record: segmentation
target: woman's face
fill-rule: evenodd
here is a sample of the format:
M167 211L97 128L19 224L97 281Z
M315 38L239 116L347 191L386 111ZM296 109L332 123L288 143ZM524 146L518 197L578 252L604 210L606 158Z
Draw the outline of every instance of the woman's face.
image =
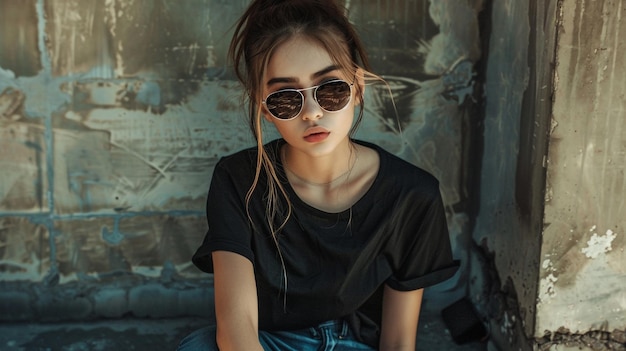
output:
M328 112L322 109L313 98L314 89L302 91L304 101L301 112L292 120L279 120L270 115L264 105L263 112L266 120L274 124L280 134L295 151L299 151L313 157L332 154L339 145L347 145L348 137L354 119L355 97L356 90L353 86L351 91L352 96L347 106L342 110L335 112ZM334 79L341 79L351 84L355 79L354 75L348 77L333 61L325 49L312 40L302 36L295 36L276 48L268 64L265 80L262 84L263 88L262 98L275 91L288 88L295 89L309 88Z

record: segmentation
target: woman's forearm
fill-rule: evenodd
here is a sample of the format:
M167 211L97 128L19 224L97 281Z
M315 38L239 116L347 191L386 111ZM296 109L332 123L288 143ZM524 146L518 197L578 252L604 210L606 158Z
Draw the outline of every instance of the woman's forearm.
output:
M219 351L263 351L258 338L258 311L254 273L252 263L246 258L234 253L222 251L215 251L212 256L214 265L214 278L215 308L217 323L217 340Z
M380 344L379 350L384 351L415 351L417 329L423 293L423 289L411 291L396 291L385 285L383 300L383 307Z
M258 332L251 323L239 323L232 321L230 322L222 323L218 322L217 327L217 343L220 351L264 351L259 341Z

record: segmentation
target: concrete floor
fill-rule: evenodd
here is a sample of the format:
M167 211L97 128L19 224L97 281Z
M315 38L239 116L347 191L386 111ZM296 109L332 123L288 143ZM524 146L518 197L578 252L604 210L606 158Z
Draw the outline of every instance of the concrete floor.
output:
M205 322L199 319L171 319L147 320L126 319L79 323L37 324L10 324L0 325L0 351L103 351L112 350L121 351L144 350L175 350L178 340Z
M135 320L137 319L111 320L83 323L41 324L0 324L0 351L131 351L135 350L148 351L170 351L175 350L178 341L190 332L206 323L203 319L192 319L183 319ZM417 350L441 350L480 351L487 350L487 344L478 342L460 345L454 343L442 320L437 315L424 311L421 317Z

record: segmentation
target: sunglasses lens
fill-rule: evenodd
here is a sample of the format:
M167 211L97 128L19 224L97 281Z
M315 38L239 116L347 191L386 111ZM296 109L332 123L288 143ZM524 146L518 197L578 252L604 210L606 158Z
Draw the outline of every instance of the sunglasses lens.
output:
M303 103L303 96L299 91L311 89L310 88L298 90L280 90L268 95L265 101L266 108L275 118L286 120L294 118L300 113ZM346 107L351 98L351 86L347 82L338 80L324 83L318 86L315 91L315 98L319 106L326 111L331 112L339 111Z
M319 86L316 91L316 99L320 107L327 111L332 112L342 110L349 102L351 98L351 89L349 84L344 81L330 81Z
M269 112L275 117L279 119L290 119L298 115L302 106L302 95L296 91L284 90L286 91L278 91L271 94L266 98L266 106Z

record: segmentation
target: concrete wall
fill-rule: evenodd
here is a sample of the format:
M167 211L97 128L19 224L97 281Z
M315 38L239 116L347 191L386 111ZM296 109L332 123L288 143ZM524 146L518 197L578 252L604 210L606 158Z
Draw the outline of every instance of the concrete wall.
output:
M229 29L248 1L189 0L185 1L149 0L84 1L76 0L0 0L0 200L0 320L18 321L82 319L125 316L152 317L211 314L210 278L192 267L189 258L205 234L204 203L213 166L219 157L252 144L241 103L241 92L225 62L225 53L230 37ZM367 115L358 136L377 143L439 176L448 212L455 253L465 263L461 272L426 299L442 296L447 303L465 293L472 188L469 167L477 158L473 151L478 141L471 132L477 118L474 65L481 57L478 18L482 0L406 0L384 1L349 1L351 16L368 45L376 72L387 76L400 115L395 116L386 90L369 87L366 98Z
M475 245L470 246L471 264L470 295L490 326L492 343L502 350L588 350L623 350L626 344L624 224L624 187L625 133L623 128L625 99L624 45L626 4L622 1L551 1L492 1L485 10L489 14L489 40L484 42L486 56L484 146L481 170L480 208L473 233Z
M471 265L470 296L489 326L492 343L502 350L532 350L529 335L533 334L540 245L540 234L542 221L544 180L543 157L546 151L546 123L549 119L549 101L552 74L550 67L555 11L554 1L492 1L485 10L484 32L489 34L483 42L486 59L483 70L485 77L484 138L480 176L479 210L473 232L473 243L470 247Z
M565 0L560 8L554 105L549 154L547 160L547 191L540 273L540 286L538 299L536 335L542 335L546 331L565 337L588 336L596 334L608 335L616 330L626 331L626 239L626 127L626 3L622 1L579 1ZM626 342L626 338L621 339L622 347Z

